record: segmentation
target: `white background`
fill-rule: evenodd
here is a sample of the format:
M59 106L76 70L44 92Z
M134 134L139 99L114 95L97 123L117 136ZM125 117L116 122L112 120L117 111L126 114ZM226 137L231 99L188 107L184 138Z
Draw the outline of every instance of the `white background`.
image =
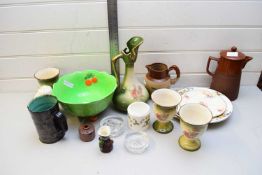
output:
M261 91L254 87L241 87L239 96L237 101L233 102L234 110L232 116L225 122L211 126L201 139L202 145L200 150L192 153L182 150L176 142L181 134L179 123L174 120L175 128L172 133L165 135L157 134L151 127L147 132L152 139L149 150L141 155L134 155L127 153L123 146L124 135L116 139L113 152L109 154L103 154L99 152L97 137L92 143L84 143L79 141L78 132L79 123L76 118L68 118L69 130L64 139L55 144L49 145L43 144L38 140L35 128L26 107L38 85L33 77L34 71L49 66L60 67L62 74L85 69L96 69L110 72L109 47L107 25L107 9L105 0L0 0L0 92L12 92L10 93L0 93L0 174L6 175L13 174L36 174L40 175L63 174L83 174L87 175L100 174L130 174L134 175L161 174L213 174L220 174L261 175L262 170L261 165L262 160ZM127 40L134 35L140 35L146 40L141 47L139 57L136 64L136 71L141 79L146 72L145 65L155 62L163 62L169 65L177 64L182 72L182 77L175 86L208 86L211 79L205 72L206 63L208 56L218 56L219 50L228 48L235 45L247 55L255 57L244 69L242 80L242 85L256 85L262 66L262 1L208 1L136 0L119 0L119 29L120 48L124 48ZM114 113L109 109L101 117Z
M163 62L169 65L176 64L181 68L182 76L177 86L208 86L212 78L206 74L205 69L208 56L219 56L219 50L228 49L234 45L246 54L255 58L245 67L242 79L242 85L256 85L262 66L262 1L214 1L210 0L202 1L146 0L118 0L120 50L125 47L125 43L132 35L139 35L144 37L144 43L141 47L136 66L136 72L141 80L146 72L145 65L155 62ZM34 72L41 68L48 67L57 67L61 69L62 74L85 69L96 69L110 72L109 49L107 22L107 9L106 0L0 0L0 91L31 91L37 89L37 84L33 77ZM121 73L125 72L122 65ZM215 62L211 67L215 68Z

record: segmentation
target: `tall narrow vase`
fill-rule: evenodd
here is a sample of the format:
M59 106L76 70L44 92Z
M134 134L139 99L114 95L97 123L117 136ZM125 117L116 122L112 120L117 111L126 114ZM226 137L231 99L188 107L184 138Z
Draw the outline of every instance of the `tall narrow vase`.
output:
M130 39L127 43L127 48L126 48L113 58L112 59L113 71L115 75L116 78L118 73L116 70L115 65L116 61L120 58L122 58L125 64L125 73L122 83L117 77L118 86L117 90L116 90L113 98L113 102L115 106L118 110L126 112L127 110L128 105L132 103L137 101L141 101L146 102L149 98L149 94L147 90L144 85L137 80L134 70L134 64L137 58L139 45L140 46L143 42L143 38L136 36Z

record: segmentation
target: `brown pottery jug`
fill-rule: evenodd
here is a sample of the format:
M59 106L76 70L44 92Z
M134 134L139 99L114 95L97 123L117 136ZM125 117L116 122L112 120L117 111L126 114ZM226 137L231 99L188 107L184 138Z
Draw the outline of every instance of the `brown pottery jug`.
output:
M146 65L147 70L148 68L148 73L146 74L145 79L146 87L151 94L154 90L162 88L168 88L178 80L180 76L180 71L178 67L179 66L173 65L168 68L169 67L165 64L161 63L154 63L150 65ZM169 74L170 70L171 72L173 69L176 73L176 77L175 78L171 78Z
M235 100L238 96L240 85L241 76L242 70L245 66L248 61L252 60L252 57L247 56L242 53L243 52L238 52L236 47L232 47L231 50L222 50L220 53L220 58L217 58L210 56L208 60L206 70L208 74L212 76L212 80L210 88L218 91L224 94L231 100ZM215 73L210 72L209 68L211 60L216 61L218 65L215 71Z

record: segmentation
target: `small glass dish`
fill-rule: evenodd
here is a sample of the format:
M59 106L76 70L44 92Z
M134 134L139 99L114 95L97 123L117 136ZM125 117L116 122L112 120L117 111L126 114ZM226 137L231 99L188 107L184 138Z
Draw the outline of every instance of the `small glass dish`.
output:
M126 149L130 152L136 154L140 154L146 151L149 146L149 138L147 134L143 132L131 132L126 135L124 144Z
M105 126L109 126L111 130L111 135L109 136L113 137L117 137L123 134L125 130L126 126L126 121L123 117L115 115L112 115L108 116L104 118L100 121L100 127Z

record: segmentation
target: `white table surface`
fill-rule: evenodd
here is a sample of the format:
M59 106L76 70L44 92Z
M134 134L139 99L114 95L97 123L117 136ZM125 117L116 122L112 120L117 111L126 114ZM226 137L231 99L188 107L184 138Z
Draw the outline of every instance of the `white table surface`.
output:
M202 147L197 152L188 152L181 149L178 144L178 139L181 133L178 121L174 121L175 128L171 133L164 135L154 132L152 127L146 131L151 139L151 143L150 148L143 154L137 156L126 151L123 145L125 134L119 137L114 139L114 148L112 152L108 154L104 154L99 151L97 135L93 142L84 142L80 141L78 134L79 121L75 118L68 118L69 129L64 139L54 144L44 144L39 141L37 133L30 115L26 107L34 93L4 93L0 94L0 158L0 175L7 175L12 174L39 175L82 174L89 175L98 174L125 175L134 174L132 175L174 174L209 175L214 174L223 175L228 174L233 175L235 174L262 175L262 92L255 86L241 87L239 96L237 100L233 102L234 111L230 118L222 123L210 125L208 131L201 137ZM109 109L101 115L101 118L116 112ZM151 123L154 121L154 116L152 116ZM99 120L96 125L98 128Z

